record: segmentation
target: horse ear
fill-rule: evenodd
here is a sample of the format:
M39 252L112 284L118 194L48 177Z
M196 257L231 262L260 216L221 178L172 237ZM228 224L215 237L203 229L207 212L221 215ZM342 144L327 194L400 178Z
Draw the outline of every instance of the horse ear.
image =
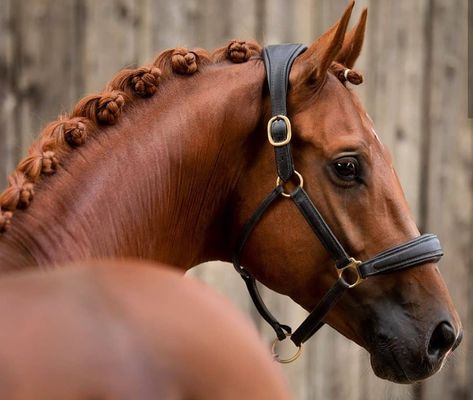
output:
M348 68L351 69L354 65L360 54L363 45L366 25L368 11L366 7L363 11L357 24L346 36L341 49L336 57L336 61Z
M345 10L343 15L340 20L336 23L326 32L313 43L299 58L299 62L304 71L303 76L306 80L320 82L323 80L332 62L336 59L337 55L341 52L346 31L354 5L354 1L352 0Z

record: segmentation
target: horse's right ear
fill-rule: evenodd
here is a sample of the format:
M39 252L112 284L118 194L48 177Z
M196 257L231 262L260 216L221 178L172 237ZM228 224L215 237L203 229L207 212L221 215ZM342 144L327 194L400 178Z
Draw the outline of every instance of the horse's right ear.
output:
M342 50L346 31L354 5L354 1L352 0L345 10L343 15L339 21L313 43L296 61L297 69L300 71L298 75L298 82L302 78L303 82L315 83L319 84L323 81L328 70L331 64Z
M354 65L359 56L362 49L364 39L367 17L367 7L363 11L357 24L351 31L347 33L341 49L336 57L336 61L344 66L349 69L353 68Z

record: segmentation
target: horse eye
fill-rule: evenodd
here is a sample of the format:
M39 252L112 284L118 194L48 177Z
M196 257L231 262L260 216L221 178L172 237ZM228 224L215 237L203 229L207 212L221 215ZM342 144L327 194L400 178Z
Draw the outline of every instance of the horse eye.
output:
M345 157L335 161L333 165L336 173L338 177L346 181L351 181L356 179L359 175L359 164L357 159L353 157Z

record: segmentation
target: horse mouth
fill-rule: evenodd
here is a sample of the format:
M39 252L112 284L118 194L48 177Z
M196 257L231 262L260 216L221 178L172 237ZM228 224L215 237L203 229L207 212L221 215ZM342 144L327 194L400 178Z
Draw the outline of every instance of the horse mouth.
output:
M387 356L383 356L381 360L380 358L371 354L370 357L371 365L374 372L377 377L397 383L402 384L410 384L422 379L414 379L408 375L406 371L398 360L395 354L391 353ZM430 374L424 377L427 378Z
M412 354L410 350L406 348L393 348L389 350L386 349L370 352L370 362L375 375L382 379L388 380L400 384L410 384L421 381L430 377L441 369L448 355L447 354L435 363L429 362L418 354Z

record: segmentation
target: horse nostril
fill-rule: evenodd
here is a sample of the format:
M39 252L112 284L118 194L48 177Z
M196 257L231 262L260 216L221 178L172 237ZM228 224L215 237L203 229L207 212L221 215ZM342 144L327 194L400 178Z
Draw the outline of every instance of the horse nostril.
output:
M452 348L452 352L453 351L458 347L461 342L463 338L463 331L461 328L459 333L460 334L458 334L454 344Z
M429 355L439 359L452 348L455 343L456 339L455 331L452 325L448 322L444 321L439 324L434 330L430 339L428 350Z

